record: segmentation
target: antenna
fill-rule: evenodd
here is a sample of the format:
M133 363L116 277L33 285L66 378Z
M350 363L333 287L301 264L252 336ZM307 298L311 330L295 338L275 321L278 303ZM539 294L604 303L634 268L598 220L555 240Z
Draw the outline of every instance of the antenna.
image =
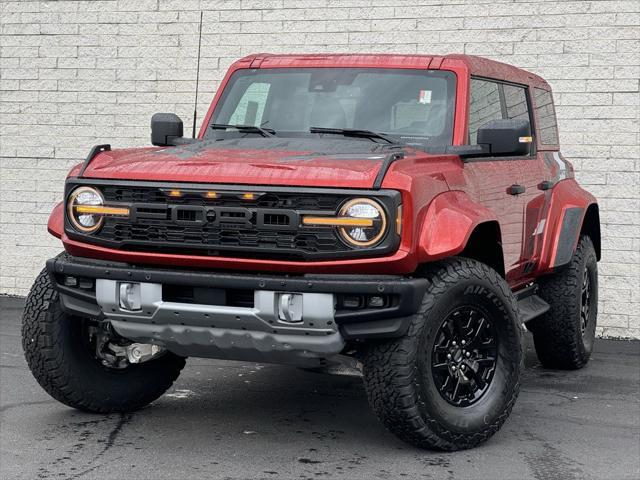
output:
M196 129L197 107L198 98L199 76L200 63L201 51L202 27L203 17L203 11L201 11L199 26L199 33L198 52L197 59L196 82L194 108L193 121L192 136L195 140L196 134Z

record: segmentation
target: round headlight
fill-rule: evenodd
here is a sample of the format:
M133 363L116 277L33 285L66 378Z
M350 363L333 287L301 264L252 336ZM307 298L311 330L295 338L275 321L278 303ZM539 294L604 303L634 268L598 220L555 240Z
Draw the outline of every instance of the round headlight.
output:
M381 205L377 202L373 200L365 198L357 198L349 201L343 205L339 212L339 216L344 218L363 219L371 219L370 225L364 226L351 226L339 227L340 234L346 242L354 246L361 247L369 247L379 242L383 237L386 232L387 224L386 215Z
M67 207L68 217L74 228L83 233L94 233L100 228L103 222L103 217L101 214L93 213L88 208L83 212L81 207L86 206L102 206L104 203L104 199L100 191L94 188L84 186L75 189L69 197Z

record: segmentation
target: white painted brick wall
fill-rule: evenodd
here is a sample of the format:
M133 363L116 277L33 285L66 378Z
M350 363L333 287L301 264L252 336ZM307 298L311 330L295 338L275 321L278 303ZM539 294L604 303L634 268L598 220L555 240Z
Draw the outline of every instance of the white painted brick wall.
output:
M437 0L262 0L0 1L1 40L0 165L0 293L25 295L35 275L42 268L44 259L60 251L60 244L46 233L48 211L60 199L66 170L85 156L92 144L109 142L116 147L148 145L150 114L159 111L174 111L186 120L185 130L190 132L199 10L204 10L200 115L204 113L227 67L236 59L251 52L362 52L443 53L458 52L482 55L529 69L545 77L555 90L563 153L574 162L579 180L601 200L604 250L601 271L600 334L640 338L640 171L639 148L640 1L634 0L587 1Z

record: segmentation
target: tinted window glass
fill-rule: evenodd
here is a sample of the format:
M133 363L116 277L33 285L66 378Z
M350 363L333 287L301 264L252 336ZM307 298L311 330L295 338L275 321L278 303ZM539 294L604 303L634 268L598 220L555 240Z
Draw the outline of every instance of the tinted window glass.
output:
M543 89L535 88L535 96L539 135L540 143L548 145L556 145L559 143L557 127L557 121L551 92Z
M262 123L262 118L268 95L270 85L265 83L254 83L247 88L242 96L229 120L230 124L252 125L257 126Z
M494 82L476 79L471 79L471 92L469 122L469 144L477 144L477 131L479 127L492 120L497 119L502 119L503 117L498 84Z
M469 144L477 144L477 130L489 121L497 119L521 119L530 120L526 92L526 88L479 79L471 79L471 95L469 121Z
M505 84L502 86L504 94L504 98L506 114L506 118L511 119L520 119L529 120L529 114L525 90L524 88Z
M306 133L312 127L364 129L396 136L406 143L450 145L452 137L455 91L455 76L452 72L404 69L332 68L278 68L272 69L240 70L234 73L214 111L211 123L234 124L247 124L274 129L278 136ZM224 136L228 132L210 129L205 137Z

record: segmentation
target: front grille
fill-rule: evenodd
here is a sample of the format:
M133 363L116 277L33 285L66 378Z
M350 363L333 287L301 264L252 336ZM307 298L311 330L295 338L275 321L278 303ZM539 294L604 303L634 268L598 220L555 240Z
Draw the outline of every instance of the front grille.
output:
M255 201L248 201L236 196L222 196L212 199L186 195L180 198L171 198L171 204L194 205L207 205L233 207L245 207L249 205L258 208L267 208L271 209L286 208L297 210L336 210L345 199L346 195L334 194L325 194L321 195L279 192L266 192L258 197ZM119 186L106 186L102 188L106 201L122 203L146 203L150 204L157 203L163 204L167 202L167 194L160 188L129 187Z
M133 250L143 251L149 248L165 252L176 251L183 253L196 253L205 248L207 255L222 255L228 252L238 252L243 249L258 250L292 250L289 255L299 257L306 253L346 251L350 250L337 237L333 231L328 229L306 229L304 233L274 230L261 230L246 228L231 228L223 230L205 225L193 226L170 225L164 220L147 220L134 223L113 217L106 220L104 225L97 237L109 241L131 246Z
M109 216L104 218L103 227L94 235L81 235L68 226L67 231L72 237L122 250L216 256L294 260L299 261L381 254L390 251L398 243L392 234L378 246L368 249L355 249L342 241L334 227L301 226L301 216L307 214L335 215L343 203L354 196L354 192L292 188L288 191L260 191L258 186L248 190L231 190L219 187L207 186L216 193L213 198L207 197L207 187L115 185L97 184L104 196L107 204L127 205L131 212L130 217ZM399 200L399 195L394 192L378 199L393 213ZM179 195L171 195L172 188L179 190ZM243 196L247 191L251 194L249 199Z

